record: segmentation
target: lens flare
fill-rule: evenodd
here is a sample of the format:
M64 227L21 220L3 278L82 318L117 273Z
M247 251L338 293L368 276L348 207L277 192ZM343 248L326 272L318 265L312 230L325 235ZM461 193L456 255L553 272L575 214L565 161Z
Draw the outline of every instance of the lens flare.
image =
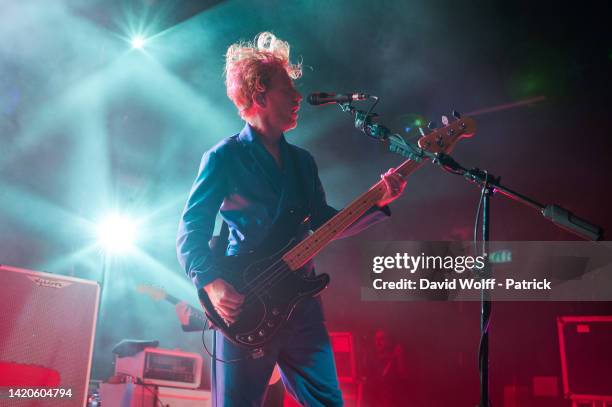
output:
M142 36L135 36L131 41L132 48L137 49L141 49L143 48L146 41Z
M134 243L136 239L136 227L135 223L126 217L118 214L114 214L109 216L99 223L97 230L98 241L100 246L108 253L122 253L128 251L134 247Z

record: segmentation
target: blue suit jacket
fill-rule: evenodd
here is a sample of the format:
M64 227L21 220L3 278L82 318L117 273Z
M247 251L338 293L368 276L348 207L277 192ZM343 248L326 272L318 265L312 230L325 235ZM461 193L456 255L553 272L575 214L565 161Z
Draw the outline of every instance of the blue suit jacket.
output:
M217 266L208 244L213 234L216 216L218 211L229 226L230 233L226 254L231 255L254 249L262 243L279 215L288 209L307 206L310 213L310 229L315 230L339 211L327 204L324 192L313 157L305 150L290 144L282 136L280 148L283 168L279 168L275 160L259 140L260 136L247 124L239 134L224 139L204 154L197 177L192 188L180 221L177 239L177 253L179 261L198 290L224 273ZM388 207L381 209L375 206L343 233L341 237L350 236L390 215ZM305 267L312 269L312 262Z

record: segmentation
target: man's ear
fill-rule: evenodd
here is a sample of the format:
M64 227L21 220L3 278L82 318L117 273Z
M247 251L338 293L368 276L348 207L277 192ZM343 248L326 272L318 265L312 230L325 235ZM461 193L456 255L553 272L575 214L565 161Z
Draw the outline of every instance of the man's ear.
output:
M253 103L258 106L262 108L265 108L266 106L266 98L264 93L262 92L256 92L253 96Z

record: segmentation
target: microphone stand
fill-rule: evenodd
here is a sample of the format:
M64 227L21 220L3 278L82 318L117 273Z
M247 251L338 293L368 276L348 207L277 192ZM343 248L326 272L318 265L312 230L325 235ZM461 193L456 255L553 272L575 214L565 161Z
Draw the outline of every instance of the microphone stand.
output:
M449 155L444 153L432 153L425 150L413 143L409 143L400 134L392 134L390 130L382 124L373 122L373 118L377 117L377 114L355 109L350 103L338 104L343 111L351 113L355 118L355 127L367 135L380 141L388 143L390 151L397 153L409 159L419 162L425 159L429 159L449 173L463 176L466 180L479 185L488 191L488 196L483 197L483 213L488 211L488 198L496 192L500 192L503 195L517 202L537 210L546 218L551 221L559 227L584 239L594 241L601 240L603 236L602 228L574 215L566 209L554 204L544 205L522 194L501 185L500 178L493 175L487 171L476 168L466 169ZM458 113L454 112L455 117L459 117Z
M543 205L528 197L512 190L500 184L500 178L493 175L487 171L476 168L467 169L461 165L449 155L444 153L432 153L425 150L413 143L406 142L400 134L392 134L390 130L382 124L373 122L373 118L377 117L376 113L371 113L372 108L367 112L355 109L350 103L339 104L342 111L350 113L355 117L355 127L371 137L388 144L390 150L416 162L429 159L447 172L457 175L462 175L466 180L481 186L482 220L481 238L483 243L482 254L487 260L490 236L490 198L496 191L517 202L537 210L556 225L586 240L600 241L603 236L603 228L577 217L564 208L553 204ZM480 379L480 402L478 407L490 407L489 384L489 337L492 306L490 292L483 288L481 294L480 330L481 336L478 355ZM489 262L485 260L485 266L480 273L480 278L492 278L492 271L489 266ZM460 118L459 113L453 112L453 116Z

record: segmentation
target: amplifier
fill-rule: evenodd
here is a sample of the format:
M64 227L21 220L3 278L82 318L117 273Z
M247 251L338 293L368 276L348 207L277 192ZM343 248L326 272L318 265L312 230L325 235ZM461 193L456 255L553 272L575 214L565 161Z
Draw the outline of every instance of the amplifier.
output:
M134 377L139 379L146 384L176 387L187 388L197 388L200 384L203 360L200 354L149 347L132 356L122 357L116 357L115 368L115 373Z
M355 381L357 376L355 354L353 342L353 337L351 332L329 332L330 340L335 360L338 378L340 382L351 382Z
M0 265L0 387L27 388L45 388L49 392L55 389L64 397L50 397L35 399L0 399L0 406L28 406L37 405L65 407L82 407L86 401L99 296L99 287L96 282L75 278Z
M330 339L334 356L339 383L342 391L343 399L346 407L357 406L361 405L362 395L363 390L361 381L357 378L356 362L353 336L351 332L329 332Z
M589 400L612 401L612 349L610 345L612 341L612 316L558 316L557 323L561 361L563 389L565 397L574 401Z

